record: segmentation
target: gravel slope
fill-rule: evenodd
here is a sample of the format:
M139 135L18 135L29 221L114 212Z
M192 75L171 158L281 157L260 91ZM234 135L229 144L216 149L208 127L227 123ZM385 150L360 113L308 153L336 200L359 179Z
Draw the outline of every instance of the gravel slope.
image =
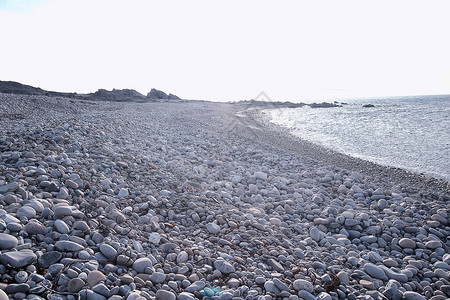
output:
M292 137L281 129L265 123L258 113L243 106L203 102L181 103L126 103L92 102L40 96L0 95L0 272L3 282L0 286L0 299L150 299L282 299L445 299L450 296L449 214L448 183L382 167L334 153Z

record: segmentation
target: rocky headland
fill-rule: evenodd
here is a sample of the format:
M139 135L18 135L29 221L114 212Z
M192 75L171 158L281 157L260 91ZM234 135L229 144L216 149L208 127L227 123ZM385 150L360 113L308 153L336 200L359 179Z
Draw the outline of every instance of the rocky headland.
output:
M95 92L86 94L70 93L50 91L16 82L12 81L0 81L0 93L23 95L33 95L40 96L42 95L54 97L61 97L84 100L97 100L104 101L127 102L143 102L159 100L181 100L181 98L172 94L167 95L165 92L152 88L150 92L145 96L133 89L114 89L110 91L105 89L99 89Z

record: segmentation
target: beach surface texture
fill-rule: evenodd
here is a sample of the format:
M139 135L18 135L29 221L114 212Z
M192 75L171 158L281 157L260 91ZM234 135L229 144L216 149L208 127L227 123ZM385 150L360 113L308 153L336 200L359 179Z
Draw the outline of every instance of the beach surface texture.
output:
M323 148L290 135L287 131L267 121L264 111L247 105L188 101L165 101L145 103L96 101L36 95L0 95L0 300L13 299L175 300L206 299L235 300L306 299L435 299L448 299L450 295L450 195L448 182L394 168L384 167Z

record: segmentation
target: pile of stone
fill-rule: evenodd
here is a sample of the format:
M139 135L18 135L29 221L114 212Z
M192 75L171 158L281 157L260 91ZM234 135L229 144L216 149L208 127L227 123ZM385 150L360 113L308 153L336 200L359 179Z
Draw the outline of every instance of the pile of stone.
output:
M24 110L25 120L0 120L0 299L127 299L189 300L198 298L227 300L236 299L430 299L437 300L450 298L450 230L448 193L437 193L432 197L398 185L385 186L376 178L331 166L255 141L248 136L229 129L235 113L234 105L208 103L103 103L88 107L75 99L72 112L56 110L38 113ZM21 105L15 96L2 96L6 115Z

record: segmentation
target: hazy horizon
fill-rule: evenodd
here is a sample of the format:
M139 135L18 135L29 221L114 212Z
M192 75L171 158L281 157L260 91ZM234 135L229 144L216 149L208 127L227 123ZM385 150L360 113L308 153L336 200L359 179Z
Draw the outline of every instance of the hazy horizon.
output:
M0 80L15 81L53 91L85 93L94 92L98 89L133 89L145 95L152 87L188 99L219 101L233 101L254 99L262 90L274 101L304 101L402 96L450 94L450 47L445 38L450 21L446 16L450 3L443 1L424 2L420 1L341 1L337 3L332 1L311 2L305 1L288 1L276 4L268 1L224 2L193 1L186 3L182 1L163 2L138 0L123 2L119 1L55 0L5 0L0 2L0 27L9 29L3 33L4 46L0 48L1 65Z

